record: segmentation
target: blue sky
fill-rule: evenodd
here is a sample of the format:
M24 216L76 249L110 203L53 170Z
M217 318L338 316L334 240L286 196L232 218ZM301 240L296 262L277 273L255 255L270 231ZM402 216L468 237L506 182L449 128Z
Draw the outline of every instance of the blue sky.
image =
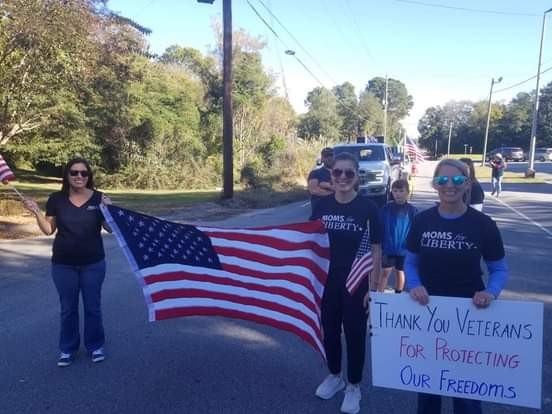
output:
M508 102L517 92L534 90L535 79L503 92L498 91L536 75L543 12L552 6L552 0L273 0L248 0L275 30L283 42L278 41L251 8L246 0L233 0L233 29L242 28L252 35L263 37L268 43L263 53L264 64L277 78L276 84L280 94L284 94L282 78L285 78L290 101L298 112L305 112L303 103L307 92L320 84L293 58L284 54L284 49L292 49L327 88L346 81L354 83L358 93L372 77L386 75L401 80L413 97L415 105L404 125L410 134L415 134L417 122L427 107L461 99L479 100L488 98L491 78L503 77L502 83L495 86L493 101ZM222 0L215 0L213 5L201 4L194 0L110 0L109 7L153 30L149 38L152 51L159 53L172 44L194 47L206 53L215 43L211 22L222 17ZM552 66L552 11L546 24L549 36L545 39L543 53L543 70ZM301 44L296 43L267 11L262 4L267 6L282 24ZM541 75L541 86L552 81L552 70ZM451 8L425 6L421 3L446 6ZM476 9L480 11L467 11L453 8Z

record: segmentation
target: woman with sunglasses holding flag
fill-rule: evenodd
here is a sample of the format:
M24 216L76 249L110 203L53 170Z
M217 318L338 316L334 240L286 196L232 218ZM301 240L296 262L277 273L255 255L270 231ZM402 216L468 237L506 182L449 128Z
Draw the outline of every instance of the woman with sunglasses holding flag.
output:
M61 353L57 364L60 368L70 366L80 345L79 320L79 294L82 294L84 313L84 344L91 356L92 362L100 362L104 360L104 333L101 308L101 289L105 276L106 267L104 259L104 249L101 234L102 227L109 231L99 207L100 203L111 204L110 198L95 189L92 170L87 160L80 158L74 158L64 167L61 191L51 194L46 205L46 215L42 214L36 202L30 198L24 201L24 207L34 214L38 225L42 232L47 235L55 234L53 250L51 274L59 296L61 308L61 328L59 344Z
M322 399L329 399L345 388L345 394L341 407L343 413L359 413L361 396L360 385L364 365L367 318L363 300L369 288L368 277L363 278L352 294L347 288L346 281L362 241L371 247L372 261L372 280L378 279L381 271L381 251L382 231L377 206L366 197L359 195L355 189L358 181L358 161L351 153L341 153L335 157L335 161L331 171L332 182L335 192L319 200L314 209L311 219L322 219L329 235L330 247L330 267L322 301L321 312L325 352L330 373L316 390L315 395ZM341 371L341 359L342 355L341 338L342 326L345 335L347 354L347 385L344 380Z
M474 305L479 308L486 308L498 297L506 282L508 273L502 239L496 224L490 217L466 205L464 198L471 185L468 166L460 161L452 159L444 159L438 163L434 173L433 186L439 197L439 204L422 212L415 216L407 240L407 253L405 265L407 284L411 297L422 305L426 305L430 300L430 295L472 298ZM441 397L437 395L418 394L417 414L438 414L441 410ZM481 402L476 400L453 398L453 414L481 414ZM487 286L483 283L480 263L481 257L485 261L489 274Z

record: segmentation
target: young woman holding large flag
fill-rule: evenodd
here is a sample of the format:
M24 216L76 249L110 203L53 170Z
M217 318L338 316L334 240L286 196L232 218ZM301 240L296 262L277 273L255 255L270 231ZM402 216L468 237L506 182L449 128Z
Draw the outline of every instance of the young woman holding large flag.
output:
M501 292L507 279L507 269L502 238L495 222L488 216L466 205L465 196L471 186L469 171L467 165L458 160L444 159L436 167L433 179L433 186L438 192L439 204L418 214L414 217L407 241L407 253L405 265L407 284L411 297L422 305L426 305L430 300L430 295L472 298L474 305L480 308L488 307ZM439 414L441 410L441 397L437 395L418 394L418 414ZM453 398L453 414L481 414L481 403L477 400ZM483 282L480 264L481 258L485 260L489 273L489 280L486 287Z
M315 395L323 399L330 399L339 391L346 388L341 410L345 413L357 413L360 409L360 385L364 365L367 318L363 300L369 288L368 272L359 272L361 279L355 277L356 285L351 295L347 285L352 266L362 261L372 269L378 279L381 269L381 252L382 230L376 205L366 197L360 196L354 188L358 180L358 161L352 154L344 153L337 155L331 173L335 193L323 198L317 203L310 219L322 219L329 234L330 246L330 268L322 302L322 321L325 351L330 375L317 387ZM341 370L341 337L342 325L345 335L347 350L347 387L342 377ZM364 252L358 261L357 253L363 244L372 249Z
M36 202L31 199L25 199L24 206L35 215L39 227L44 234L49 235L56 233L54 241L51 273L60 298L61 312L60 355L57 365L61 367L69 366L80 346L79 321L79 294L82 294L84 309L84 345L90 353L93 362L101 362L105 357L103 349L104 343L104 333L101 309L101 289L105 276L106 269L101 231L102 227L109 231L99 207L100 203L111 204L110 198L94 189L93 172L87 160L80 158L75 158L68 162L64 169L61 191L51 194L46 205L46 215L42 214Z

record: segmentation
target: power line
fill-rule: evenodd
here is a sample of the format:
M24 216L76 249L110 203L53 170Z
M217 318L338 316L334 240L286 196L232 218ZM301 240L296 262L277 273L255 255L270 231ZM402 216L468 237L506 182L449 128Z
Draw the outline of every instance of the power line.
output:
M334 84L338 83L333 79L331 75L327 73L324 69L314 57L309 52L302 44L280 20L272 11L262 0L257 0L267 11L270 15L283 29L299 47L316 65ZM248 2L252 8L251 5L248 0Z
M257 16L269 29L282 44L289 50L287 45L280 37L274 29L270 25L260 14L257 10L251 3L249 0L247 0L247 3ZM292 55L297 61L316 81L319 85L325 88L325 86L320 80L308 67L304 62L293 53ZM351 111L359 119L364 121L369 122L369 120L356 113L355 109L350 107L342 102L339 97L334 94L337 103L343 107Z
M378 63L372 54L362 33L357 23L354 13L350 4L348 0L344 0L345 3L350 14L349 16L353 24L353 26L355 30L353 30L357 36L359 40L361 45L364 49L370 59L377 65Z
M504 15L519 16L534 17L538 17L541 15L537 14L515 12L510 12L497 10L479 9L461 7L455 6L451 6L435 3L431 3L413 0L393 0L396 2L418 5L429 7L449 9L461 11L481 13L492 14Z
M534 75L534 76L510 86L505 88L500 89L494 92L495 93L497 93L509 90L525 83L536 78L537 76L538 75ZM542 74L547 72L550 70L552 70L552 66L544 70L539 73Z

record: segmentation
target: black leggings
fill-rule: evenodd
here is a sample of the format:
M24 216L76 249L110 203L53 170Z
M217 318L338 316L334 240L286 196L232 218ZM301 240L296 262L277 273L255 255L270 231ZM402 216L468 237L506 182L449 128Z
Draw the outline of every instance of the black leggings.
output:
M345 334L347 353L347 377L349 383L354 384L361 382L365 358L365 349L367 326L367 316L363 304L363 299L368 289L368 279L364 280L352 297L345 288L346 273L330 270L322 301L322 323L324 338L324 345L329 370L333 375L341 373L342 348L341 343L341 331L342 325Z

